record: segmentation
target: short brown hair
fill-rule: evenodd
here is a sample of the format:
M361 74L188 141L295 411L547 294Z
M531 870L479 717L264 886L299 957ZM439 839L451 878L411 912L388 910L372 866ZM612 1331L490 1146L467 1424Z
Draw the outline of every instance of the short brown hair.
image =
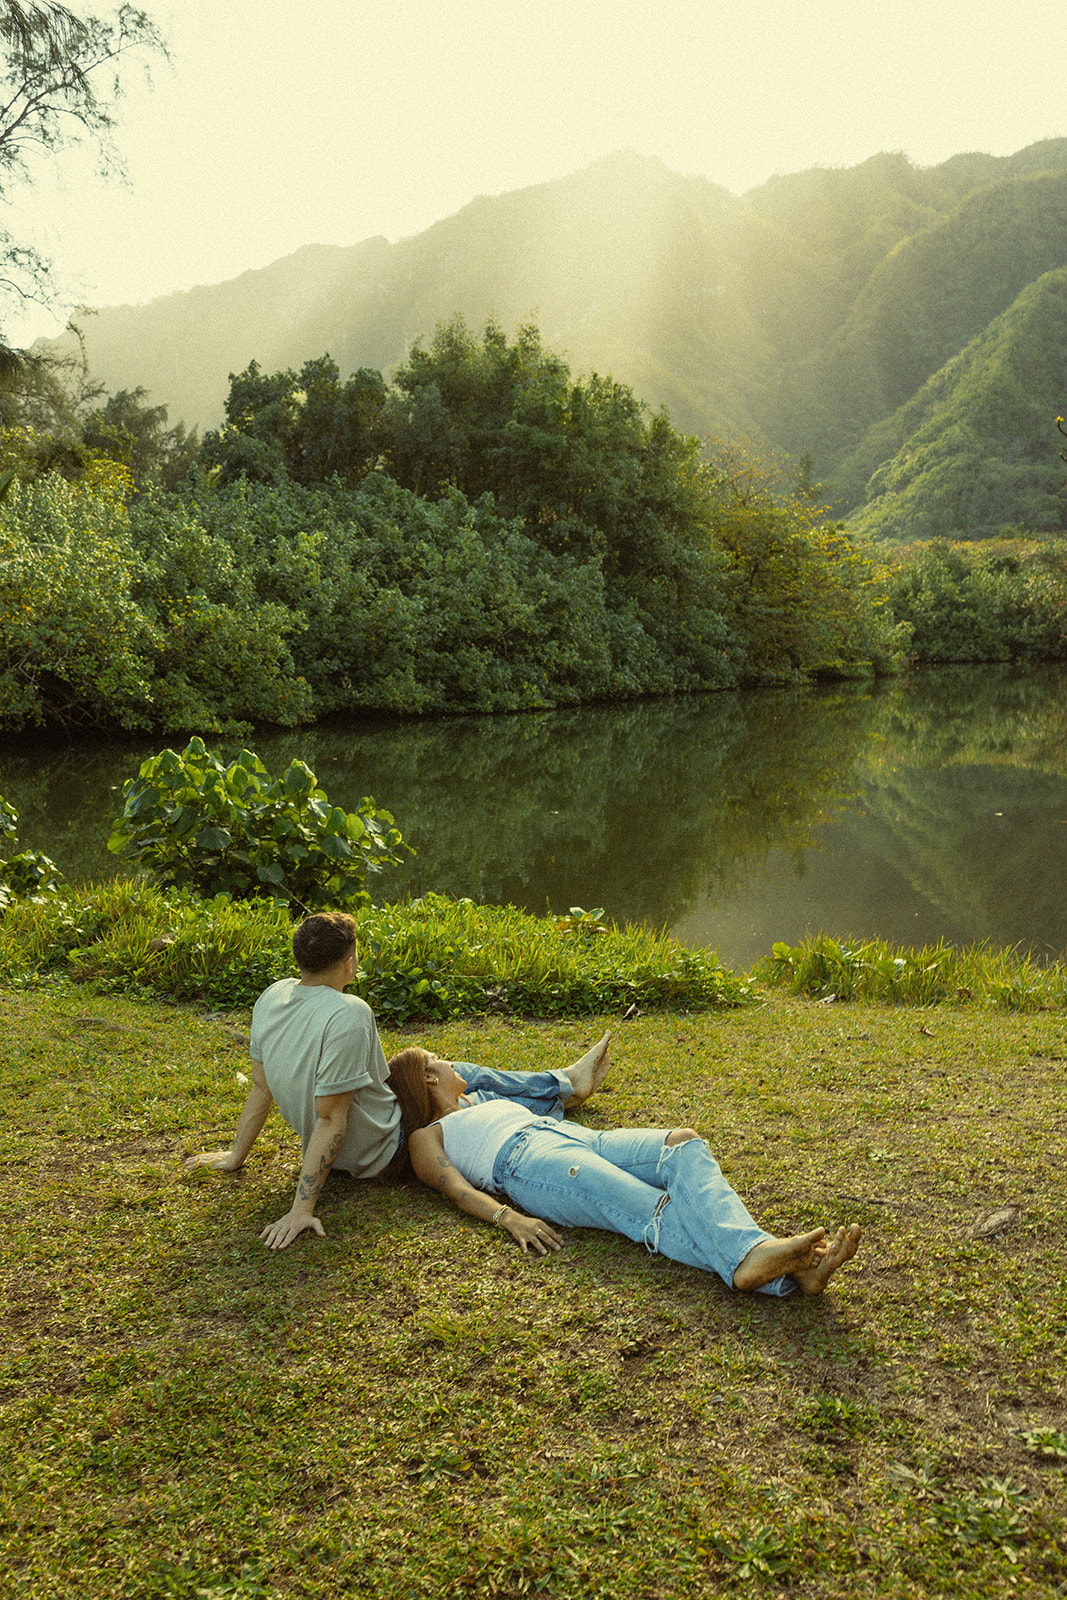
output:
M356 945L356 924L353 917L344 912L313 914L300 924L293 935L292 946L294 958L301 971L316 974L326 971L352 952Z

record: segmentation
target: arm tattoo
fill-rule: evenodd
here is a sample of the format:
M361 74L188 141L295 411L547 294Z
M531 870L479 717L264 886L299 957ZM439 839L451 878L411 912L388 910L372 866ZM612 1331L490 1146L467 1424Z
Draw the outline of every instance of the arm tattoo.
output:
M436 1157L436 1164L439 1170L437 1181L437 1187L444 1191L451 1175L461 1176L446 1154L442 1153Z
M330 1171L343 1140L345 1131L343 1127L334 1137L328 1151L320 1158L318 1175L301 1172L297 1194L301 1200L313 1199L317 1195Z

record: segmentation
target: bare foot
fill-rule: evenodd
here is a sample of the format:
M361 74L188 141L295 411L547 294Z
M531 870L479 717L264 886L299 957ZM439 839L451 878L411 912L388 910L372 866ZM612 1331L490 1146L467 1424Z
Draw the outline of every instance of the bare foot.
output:
M827 1245L819 1260L810 1268L795 1270L791 1273L804 1295L814 1295L822 1293L835 1271L856 1254L861 1238L861 1227L854 1223L847 1226L839 1226L833 1239Z
M584 1103L600 1086L606 1077L610 1067L609 1047L611 1036L610 1032L605 1032L601 1039L565 1071L572 1088L572 1093L564 1102L567 1109Z
M808 1233L784 1239L769 1239L754 1247L742 1260L733 1274L733 1288L746 1291L756 1290L780 1276L789 1275L799 1278L798 1273L815 1270L827 1248L825 1241L826 1229L818 1228Z

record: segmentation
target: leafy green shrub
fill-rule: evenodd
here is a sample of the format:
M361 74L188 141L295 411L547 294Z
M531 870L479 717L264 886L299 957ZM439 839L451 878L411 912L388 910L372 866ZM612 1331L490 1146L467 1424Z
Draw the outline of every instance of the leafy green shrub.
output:
M366 876L400 860L398 850L407 850L390 814L366 797L354 814L332 805L305 763L294 760L282 776L272 779L258 757L246 749L227 767L194 737L181 755L169 749L141 763L138 776L123 785L124 807L114 826L107 848L151 870L161 883L190 888L205 896L224 894L240 899L265 895L302 912L367 905Z
M40 898L57 892L62 875L51 858L39 851L17 850L18 811L0 796L0 907L7 906L14 897Z
M130 508L130 537L140 559L130 591L157 635L151 663L152 720L156 727L242 733L250 724L271 723L290 726L311 720L315 713L311 688L294 663L289 640L306 625L303 612L264 593L263 570L273 553L259 550L243 522L220 531L190 501L152 493Z
M70 484L53 472L32 483L12 485L0 513L0 728L46 723L138 727L149 723L151 656L160 638L130 593L139 560L131 545L121 482Z
M1060 659L1067 655L1067 578L1061 546L1011 540L973 546L935 542L908 548L895 559L884 575L885 593L893 620L910 628L910 650L919 663L998 661L1016 659Z
M473 505L457 490L431 503L376 472L355 492L237 482L221 492L198 491L182 509L220 563L229 560L252 578L260 606L280 607L300 632L300 670L311 689L314 715L354 706L398 712L511 710L570 703L611 694L615 661L641 658L627 627L617 628L609 611L600 561L550 553L525 532L520 521L503 517L488 497ZM159 533L145 526L146 560L160 545ZM154 515L160 526L178 519L178 510L159 506ZM175 597L190 579L174 574Z
M718 444L704 469L711 536L729 563L730 630L741 650L742 676L748 682L804 681L813 677L848 677L890 673L897 668L907 645L906 629L889 612L872 560L858 550L842 525L826 521L827 508L817 504L815 488L799 483L782 489L772 463L751 456L744 447Z

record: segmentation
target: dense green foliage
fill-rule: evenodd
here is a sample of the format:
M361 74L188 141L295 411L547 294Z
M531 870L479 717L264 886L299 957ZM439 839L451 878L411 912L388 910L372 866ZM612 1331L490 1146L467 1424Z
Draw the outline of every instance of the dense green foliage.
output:
M194 428L190 434L181 423L168 428L168 410L165 405L151 406L144 388L139 387L131 392L123 390L109 397L86 416L81 428L83 452L89 460L98 455L117 461L125 468L136 486L158 483L165 488L176 488L188 474L201 448Z
M45 722L86 726L131 723L151 696L149 681L151 656L163 641L132 594L139 561L131 543L121 481L70 484L54 472L26 485L13 483L0 515L0 719L7 728Z
M528 326L511 346L492 321L478 340L456 321L414 352L383 399L366 373L342 386L328 357L270 378L253 368L233 379L233 422L204 444L213 465L172 493L144 481L133 496L128 471L112 457L92 456L72 484L51 473L24 484L0 508L7 580L0 588L0 726L54 721L209 731L267 722L293 725L344 707L404 712L499 711L887 670L902 644L872 585L871 567L838 528L825 526L807 488L781 491L770 473L725 449L710 458L612 380L575 380ZM151 440L163 423L133 404Z
M355 488L372 466L379 452L377 421L385 403L386 387L380 372L361 370L342 383L336 363L328 355L305 363L299 374L291 370L266 375L254 360L240 376L231 376L224 428L206 435L200 460L207 469L217 468L224 485L239 478L279 486L289 481L307 485L336 481L348 488Z
M390 814L365 797L354 813L331 805L307 764L295 760L274 780L256 755L246 750L227 766L196 737L181 754L169 749L141 763L138 776L123 784L123 805L107 848L151 871L157 882L208 896L273 897L295 916L336 908L351 910L370 903L366 878L399 861L399 851L406 848Z
M292 722L310 715L310 693L294 672L285 639L300 620L257 596L254 577L229 545L211 541L176 501L163 528L154 520L151 505L126 507L128 478L120 467L105 461L73 485L54 472L11 488L0 511L0 724L8 728L52 723L64 726L210 728L259 719Z
M745 1005L756 997L749 979L722 966L710 950L687 950L674 939L633 924L589 934L586 918L536 918L513 907L481 906L429 894L409 903L385 907L355 907L361 965L356 988L385 1024L500 1013L542 1017L586 1015L627 1008L700 1010ZM11 903L0 924L0 980L25 985L67 975L101 989L250 1007L267 984L293 971L289 909L266 896L236 902L227 894L206 900L186 889L165 891L142 881L121 881Z
M0 795L0 910L9 905L13 898L22 897L36 898L57 892L62 875L52 860L42 852L18 848L18 811Z
M1067 656L1067 543L1001 540L973 545L950 544L938 541L898 552L886 569L883 581L888 605L895 620L908 631L912 656L920 663L1061 659Z

